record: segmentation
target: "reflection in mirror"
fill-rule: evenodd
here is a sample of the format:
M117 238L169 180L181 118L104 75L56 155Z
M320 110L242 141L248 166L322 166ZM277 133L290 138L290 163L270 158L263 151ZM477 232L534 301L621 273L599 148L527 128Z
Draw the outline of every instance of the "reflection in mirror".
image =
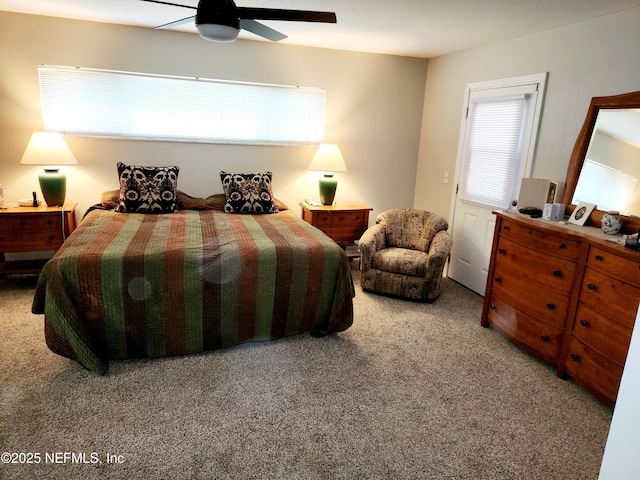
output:
M572 204L583 202L595 204L599 210L615 210L627 215L640 216L640 109L616 109L612 110L599 110L597 119L572 200Z

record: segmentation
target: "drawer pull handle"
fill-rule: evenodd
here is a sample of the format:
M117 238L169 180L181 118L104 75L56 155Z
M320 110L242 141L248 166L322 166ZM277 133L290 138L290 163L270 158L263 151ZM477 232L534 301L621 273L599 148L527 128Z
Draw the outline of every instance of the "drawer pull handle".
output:
M588 327L590 325L588 321L584 319L581 319L579 323L580 323L580 325L584 327Z
M504 226L503 227L504 230L508 230L511 228L507 225L506 225Z
M49 236L48 238L49 240L53 240L54 238L54 236Z
M595 260L600 261L604 260L603 259L603 257L599 255L596 255L595 258Z
M496 310L497 308L495 304L491 304L490 307L492 310Z
M592 291L595 290L596 290L596 285L591 283L590 282L587 286L587 289Z
M506 252L507 251L503 248L499 248L498 251L501 254L505 254Z
M568 248L566 246L566 244L562 243L560 245L559 243L559 247L560 249L564 249Z
M553 273L553 276L557 277L561 277L562 276L562 272L559 270L555 270L551 273Z
M495 277L495 281L498 283L501 283L502 282L502 278L500 277Z
M580 359L579 355L575 354L571 354L571 359L576 362L580 361Z
M25 221L20 221L20 225L25 225L28 223Z
M546 335L542 335L541 338L542 341L545 342L549 342L550 340L550 338Z
M549 303L546 305L547 309L552 310L554 310L556 308L555 304L551 303Z

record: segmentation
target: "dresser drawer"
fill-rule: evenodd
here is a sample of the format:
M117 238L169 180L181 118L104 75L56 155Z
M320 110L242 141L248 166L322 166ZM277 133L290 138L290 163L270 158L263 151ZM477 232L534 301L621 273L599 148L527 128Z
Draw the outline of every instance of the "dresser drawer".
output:
M508 338L540 358L550 363L555 364L559 353L562 339L563 330L542 322L522 312L499 297L492 295L490 302L490 307L488 315L489 322L492 327L503 334Z
M580 243L576 241L550 235L546 232L529 228L503 219L500 235L509 238L530 248L555 256L572 260L577 260L580 255Z
M507 302L522 311L540 320L560 328L564 327L569 303L569 296L550 290L530 281L526 278L512 273L497 264L493 279L492 292L500 298L504 298Z
M585 345L601 355L608 358L620 366L624 366L631 337L632 328L618 323L603 315L594 311L580 303L577 313L573 329L573 336Z
M589 267L609 275L636 286L640 288L640 262L634 262L594 247L590 247L587 263Z
M576 270L576 263L565 259L551 256L528 248L505 237L501 237L498 244L496 255L496 269L501 269L549 288L565 294L570 293L572 289Z
M580 293L580 302L593 310L602 314L629 328L633 328L640 299L640 288L638 288L603 274L587 266L584 276Z
M568 354L566 364L566 373L587 389L600 398L610 403L614 403L616 399L622 375L623 368L605 357L592 350L584 345L574 337L571 337L568 348Z

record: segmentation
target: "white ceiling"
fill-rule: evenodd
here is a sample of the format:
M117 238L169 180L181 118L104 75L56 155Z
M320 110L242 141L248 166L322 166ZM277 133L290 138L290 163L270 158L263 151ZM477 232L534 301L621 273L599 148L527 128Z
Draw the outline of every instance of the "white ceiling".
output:
M289 36L282 43L427 58L501 41L599 16L640 6L639 0L349 0L236 0L237 6L330 11L336 12L338 24L320 24L297 22L263 22ZM138 0L0 0L0 10L146 27L154 27L192 15L196 10L148 3ZM198 0L168 0L172 3L196 6ZM255 35L242 31L240 38L259 40ZM196 33L193 24L175 29Z

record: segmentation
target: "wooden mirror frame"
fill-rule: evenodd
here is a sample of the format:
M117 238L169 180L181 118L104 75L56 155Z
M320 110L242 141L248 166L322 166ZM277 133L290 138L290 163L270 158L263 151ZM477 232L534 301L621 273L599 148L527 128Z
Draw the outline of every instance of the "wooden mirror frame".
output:
M618 95L602 97L593 97L590 104L584 123L577 138L570 160L566 176L564 193L561 202L566 205L566 209L569 214L576 208L571 204L581 170L583 166L593 133L599 110L608 109L640 108L640 91ZM620 233L637 233L640 229L640 218L623 215L623 225ZM590 217L592 225L601 226L602 215L607 212L599 210L594 210Z

